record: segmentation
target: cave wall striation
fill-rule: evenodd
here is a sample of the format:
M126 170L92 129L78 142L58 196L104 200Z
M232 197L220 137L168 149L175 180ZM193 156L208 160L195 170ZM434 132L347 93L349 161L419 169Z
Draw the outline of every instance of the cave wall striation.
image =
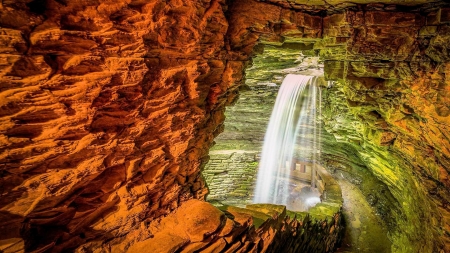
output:
M27 251L50 249L58 251L68 248L75 248L88 242L85 248L101 248L102 242L109 241L112 246L123 236L174 210L182 203L190 199L204 199L207 190L200 174L200 167L216 134L221 131L224 107L242 77L242 61L227 60L224 46L228 23L224 14L226 6L224 1L73 1L3 1L0 11L1 40L0 145L1 150L0 213L2 242L19 247L22 243Z

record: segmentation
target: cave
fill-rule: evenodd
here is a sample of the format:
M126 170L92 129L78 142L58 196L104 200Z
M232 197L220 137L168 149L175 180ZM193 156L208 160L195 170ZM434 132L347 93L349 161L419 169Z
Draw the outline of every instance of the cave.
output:
M443 0L356 0L351 2L339 0L82 0L2 0L0 7L0 252L381 252L450 253L450 5ZM311 170L309 186L294 187L320 191L320 203L301 211L277 204L252 202L265 131L281 84L287 74L321 72L319 113L314 119L320 126L315 146L320 148L319 171ZM300 159L293 167L305 174L313 166Z

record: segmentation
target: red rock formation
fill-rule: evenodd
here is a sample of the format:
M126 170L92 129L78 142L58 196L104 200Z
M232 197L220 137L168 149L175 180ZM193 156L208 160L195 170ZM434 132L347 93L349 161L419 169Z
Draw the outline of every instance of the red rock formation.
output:
M127 234L147 219L152 220L173 210L182 202L193 198L202 199L207 192L200 174L200 165L222 123L224 101L219 99L241 76L233 76L232 67L237 64L225 61L224 38L228 25L224 15L224 1L101 1L56 1L4 2L1 11L1 130L1 190L2 230L7 229L11 232L1 238L25 238L27 250L50 248L73 248L96 238L102 241ZM12 223L5 222L14 219Z

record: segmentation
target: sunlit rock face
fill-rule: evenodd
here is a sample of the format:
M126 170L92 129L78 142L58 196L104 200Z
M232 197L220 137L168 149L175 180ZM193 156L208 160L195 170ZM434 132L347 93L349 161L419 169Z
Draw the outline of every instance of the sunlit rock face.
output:
M58 251L67 248L75 248L87 242L86 248L99 248L104 241L120 237L158 217L174 210L183 202L192 198L203 199L207 191L200 175L200 166L223 119L223 106L232 95L219 99L227 92L231 92L242 77L232 71L243 63L225 60L224 39L228 26L224 13L226 7L223 1L3 1L0 11L1 41L0 142L1 179L0 183L1 235L2 245L9 244L16 238L24 238L27 251L48 248Z
M214 138L222 129L224 106L234 101L246 66L253 54L254 46L261 40L276 43L305 40L314 42L324 60L327 77L339 81L327 94L329 98L328 130L347 143L353 143L353 149L366 168L388 187L396 202L390 203L400 211L393 218L398 224L392 237L396 251L449 252L450 211L449 150L449 47L450 43L449 9L431 5L419 12L407 13L394 6L370 5L370 11L364 11L364 6L331 16L321 12L306 14L298 11L301 6L258 2L247 0L228 2L223 0L183 1L174 0L124 1L88 0L4 1L0 5L0 176L0 243L13 249L64 251L71 248L82 252L97 249L125 251L151 236L147 229L156 219L173 211L190 199L204 199L207 189L201 176L201 169Z

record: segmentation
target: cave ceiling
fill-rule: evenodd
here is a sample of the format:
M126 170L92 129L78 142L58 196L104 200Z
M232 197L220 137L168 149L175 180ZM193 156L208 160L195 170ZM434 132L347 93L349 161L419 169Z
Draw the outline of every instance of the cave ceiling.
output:
M427 8L438 5L443 5L446 1L438 0L434 1L424 0L356 0L352 1L334 0L259 0L257 1L272 3L282 7L306 11L315 12L323 11L329 13L346 9L358 9L362 7L370 9L391 11L396 9L411 10L418 9L415 7Z

